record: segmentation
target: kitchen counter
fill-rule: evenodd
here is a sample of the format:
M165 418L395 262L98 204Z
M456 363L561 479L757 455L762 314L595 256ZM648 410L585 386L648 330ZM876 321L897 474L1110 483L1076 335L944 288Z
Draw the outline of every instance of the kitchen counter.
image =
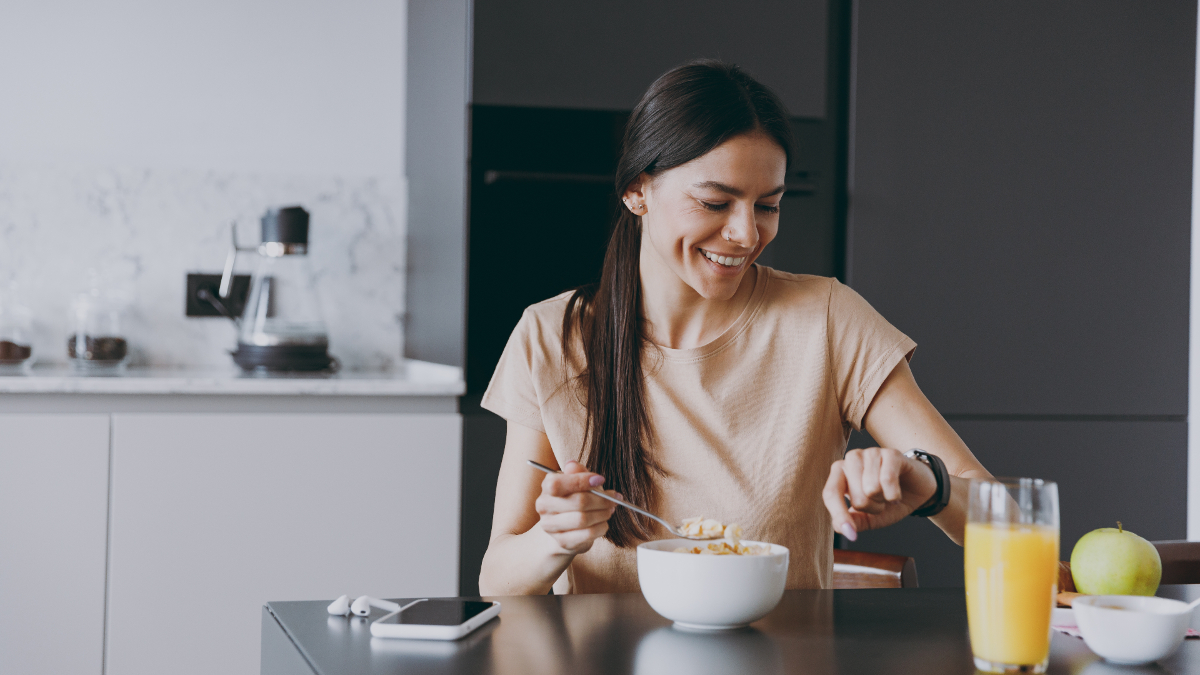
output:
M185 370L145 368L131 368L119 375L82 375L69 368L34 368L29 375L0 376L0 393L171 394L198 394L335 395L393 396L398 395L461 395L465 390L461 369L439 364L410 360L400 369L393 371L345 371L330 375L319 374L305 375L296 374L248 375L237 369Z
M420 361L410 360L394 371L345 371L334 374L301 374L249 375L237 369L184 370L130 367L121 375L83 375L65 367L35 368L27 375L0 375L0 412L170 412L186 410L200 412L457 412L457 399L466 389L461 368Z

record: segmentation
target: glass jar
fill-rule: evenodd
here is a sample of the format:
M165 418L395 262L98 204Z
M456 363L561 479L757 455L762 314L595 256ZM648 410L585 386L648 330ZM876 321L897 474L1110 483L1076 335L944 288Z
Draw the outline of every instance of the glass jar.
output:
M32 312L25 306L17 303L5 295L0 295L0 375L27 374L33 362L32 333Z
M76 370L87 373L104 374L119 373L124 369L128 354L128 344L122 329L124 306L101 292L95 287L77 296L71 305L71 322L72 332L67 341L67 352L68 360Z

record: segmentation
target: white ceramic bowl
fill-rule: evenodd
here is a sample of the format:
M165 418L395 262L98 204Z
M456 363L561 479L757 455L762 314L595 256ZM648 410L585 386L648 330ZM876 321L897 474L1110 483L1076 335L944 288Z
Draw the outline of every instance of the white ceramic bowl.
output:
M644 543L637 547L638 576L643 595L654 610L684 628L703 630L715 630L739 628L764 616L772 610L781 599L786 584L789 556L787 547L769 544L770 553L757 556L722 556L675 553L673 549L705 544L682 539L671 539ZM759 542L746 541L746 545L763 545Z
M1088 647L1109 662L1128 665L1148 663L1169 656L1179 647L1187 633L1191 617L1185 602L1157 597L1111 595L1107 596L1082 596L1075 599L1072 605L1078 626Z

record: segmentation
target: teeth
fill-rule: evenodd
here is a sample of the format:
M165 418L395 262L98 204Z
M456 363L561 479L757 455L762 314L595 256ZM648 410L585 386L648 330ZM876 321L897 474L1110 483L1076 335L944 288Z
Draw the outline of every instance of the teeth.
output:
M737 258L721 256L716 255L702 249L701 250L702 254L708 259L724 266L737 266L742 264L746 259L745 257Z

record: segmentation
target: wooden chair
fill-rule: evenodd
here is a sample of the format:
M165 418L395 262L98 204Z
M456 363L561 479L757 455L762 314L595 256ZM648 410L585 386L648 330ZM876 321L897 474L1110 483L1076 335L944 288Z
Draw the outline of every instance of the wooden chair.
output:
M1161 584L1200 584L1200 542L1180 541L1163 541L1151 542L1156 548L1162 562L1162 575ZM1059 563L1059 592L1076 592L1068 561L1064 561Z
M914 558L895 555L838 549L834 549L833 588L838 589L877 588L917 588L918 584Z
M1200 542L1180 541L1162 541L1152 542L1158 551L1162 564L1162 584L1195 584L1200 583Z

